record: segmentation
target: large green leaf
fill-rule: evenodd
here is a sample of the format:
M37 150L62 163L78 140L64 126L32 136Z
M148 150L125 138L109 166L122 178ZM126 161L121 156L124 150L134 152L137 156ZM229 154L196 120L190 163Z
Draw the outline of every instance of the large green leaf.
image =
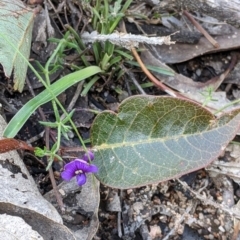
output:
M122 189L135 187L167 180L178 177L206 166L218 157L228 143L232 140L240 126L240 115L237 111L228 115L223 116L219 119L215 119L214 115L199 105L185 100L168 97L140 96L136 96L126 99L120 106L118 115L110 111L105 111L99 114L95 119L91 129L91 140L95 154L95 158L94 163L99 167L99 171L96 175L101 182L109 186Z
M4 131L4 136L9 138L13 138L18 132L34 111L40 106L52 100L53 99L68 88L77 83L87 78L100 72L102 72L100 68L96 66L90 66L78 71L69 74L63 77L49 86L50 91L46 89L26 103L17 113L11 120Z
M1 53L0 56L0 63L2 64L6 76L10 78L13 68L14 70L14 89L17 90L22 91L24 84L28 65L27 64L18 53L16 50L20 51L25 58L28 59L30 53L30 49L32 36L32 31L34 16L33 10L26 8L23 3L19 0L4 0L0 2L0 49Z

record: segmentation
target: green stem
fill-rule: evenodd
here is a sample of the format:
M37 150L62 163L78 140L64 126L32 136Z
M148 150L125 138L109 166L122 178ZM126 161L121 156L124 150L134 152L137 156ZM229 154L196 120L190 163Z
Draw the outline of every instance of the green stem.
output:
M61 39L59 43L51 56L48 60L44 68L45 69L44 73L45 71L45 76L47 85L49 86L51 83L50 84L49 71L49 66L50 64L53 60L57 54L58 52L61 48L64 43L66 43L66 40L65 39Z
M59 100L57 98L53 93L46 82L45 82L32 65L18 49L9 41L7 37L0 33L0 37L1 36L10 44L12 48L18 52L18 53L28 65L32 71L33 71L36 76L41 82L43 85L49 92L52 96L53 98L59 106L65 115L66 117L68 114L67 112L61 104ZM76 127L71 118L70 121L70 122L78 137L82 145L85 150L86 152L87 150L87 149L82 138L78 132ZM45 69L47 69L46 66Z
M227 104L223 107L214 112L215 115L220 112L229 107L230 106L231 106L240 102L240 99L238 99L231 102L232 103Z

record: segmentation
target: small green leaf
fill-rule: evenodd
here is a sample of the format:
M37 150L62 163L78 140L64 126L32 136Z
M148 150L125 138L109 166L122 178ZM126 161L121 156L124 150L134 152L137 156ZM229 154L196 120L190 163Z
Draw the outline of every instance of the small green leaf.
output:
M38 147L36 147L34 151L34 153L37 157L41 157L45 156L46 150L46 148L42 149Z
M4 136L9 138L13 138L18 132L27 120L36 109L43 104L52 100L54 97L53 95L57 96L71 86L91 76L100 72L102 72L100 68L95 66L91 66L67 75L63 77L51 85L50 86L50 90L52 91L52 95L48 90L45 90L32 99L23 106L12 119L7 126L4 132Z
M45 126L52 128L57 128L58 126L59 125L55 122L49 122L39 121L39 123Z
M95 150L95 158L94 163L99 167L99 171L95 176L104 184L116 188L126 189L163 181L179 177L184 174L197 170L206 166L219 156L228 143L233 139L240 126L240 117L239 110L223 116L219 119L215 119L214 115L204 108L194 103L185 100L168 97L140 96L134 96L122 102L120 106L118 115L110 111L105 111L99 114L94 121L91 130L91 139L92 145Z
M65 123L69 122L73 115L75 111L75 109L74 109L66 116L68 117L65 117L62 121L63 124L67 124Z

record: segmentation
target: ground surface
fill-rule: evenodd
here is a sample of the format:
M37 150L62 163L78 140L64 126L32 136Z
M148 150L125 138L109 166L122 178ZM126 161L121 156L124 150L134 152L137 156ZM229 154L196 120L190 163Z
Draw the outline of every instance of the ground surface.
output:
M124 190L113 189L100 185L100 204L98 213L99 223L99 228L93 239L142 239L146 240L155 239L237 239L239 227L237 218L232 217L233 212L232 207L236 207L240 196L237 174L230 169L227 171L215 165L210 171L204 169L185 175L181 178L139 188ZM186 88L191 84L196 91L199 87L199 83L206 83L210 80L221 75L228 67L234 54L238 56L238 47L227 42L229 48L208 54L204 47L199 41L202 36L198 31L187 30L180 24L182 20L181 16L177 14L167 20L160 18L159 9L145 1L137 2L133 1L128 12L129 17L124 19L127 31L136 34L157 34L165 36L180 30L181 35L173 34L173 40L180 44L186 44L198 46L203 51L194 58L190 57L184 58L190 52L180 52L184 59L173 62L167 59L163 62L169 65L172 69L188 78L193 82L183 84ZM128 73L116 80L116 76L108 75L99 79L93 86L85 97L79 97L74 106L76 110L73 119L84 139L89 139L89 131L95 115L85 109L92 109L117 111L117 107L122 100L129 96L144 93L154 95L166 95L161 89L153 86L136 90L136 81L140 84L145 84L150 82L139 68L135 68L128 64L123 62ZM90 18L89 11L81 4L76 1L70 1L61 3L57 1L48 2L48 11L51 24L55 31L55 37L60 38L64 30L60 20L65 24L68 23L80 33L83 29L91 32L92 26L87 23ZM29 85L37 93L43 89L40 83L34 79L33 74L29 70L28 75L29 82L22 94L13 92L11 88L11 80L2 77L1 81L2 89L0 99L4 106L4 113L8 121L17 110L32 97L28 89ZM31 154L25 153L25 163L33 176L40 190L44 194L51 189L48 173L40 162L45 160L37 160ZM235 63L235 70L222 80L215 91L223 93L223 102L239 98L239 86L238 59ZM31 142L35 146L44 146L44 140L40 134L45 129L36 122L40 119L40 115L34 114L18 135L20 139ZM46 44L33 38L33 45L31 53L31 58L44 64L49 55L44 53L47 48L49 53L54 46ZM69 63L82 64L75 51L66 51L65 62L62 69L51 75L51 81L55 81L61 76L70 72ZM228 167L233 163L238 163L239 153L238 146L231 144L219 159L220 163L228 163ZM79 219L72 223L64 222L75 229L89 225L94 215L79 211ZM76 91L76 85L59 96L60 100L65 107L69 105ZM64 141L60 144L66 147L72 147L81 145L73 134L70 141ZM53 111L50 104L45 104L42 109L49 120L53 120ZM59 175L62 165L56 162L53 166L57 183L61 182ZM43 17L33 29L36 36L43 23ZM94 64L93 53L91 46L86 55ZM133 11L147 16L147 20L136 15ZM166 15L173 12L164 8L163 13ZM210 30L217 29L216 25L209 25ZM176 49L168 55L179 54ZM50 135L56 136L54 129ZM222 33L223 37L230 33ZM217 33L218 39L222 36ZM220 99L217 94L214 98ZM198 11L197 16L202 17ZM172 20L173 24L168 24Z

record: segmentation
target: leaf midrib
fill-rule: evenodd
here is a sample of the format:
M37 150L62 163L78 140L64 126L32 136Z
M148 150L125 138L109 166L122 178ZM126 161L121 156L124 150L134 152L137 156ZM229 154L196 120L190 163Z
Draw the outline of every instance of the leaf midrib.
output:
M149 144L159 142L163 142L163 143L170 140L175 140L186 139L187 137L194 136L200 136L208 132L217 131L217 129L216 128L209 131L201 132L202 133L198 132L193 134L188 134L179 136L168 137L154 138L145 140L133 141L125 142L125 141L118 143L104 143L100 145L95 145L94 148L98 150L102 150L111 148L128 147L132 147L141 144Z

